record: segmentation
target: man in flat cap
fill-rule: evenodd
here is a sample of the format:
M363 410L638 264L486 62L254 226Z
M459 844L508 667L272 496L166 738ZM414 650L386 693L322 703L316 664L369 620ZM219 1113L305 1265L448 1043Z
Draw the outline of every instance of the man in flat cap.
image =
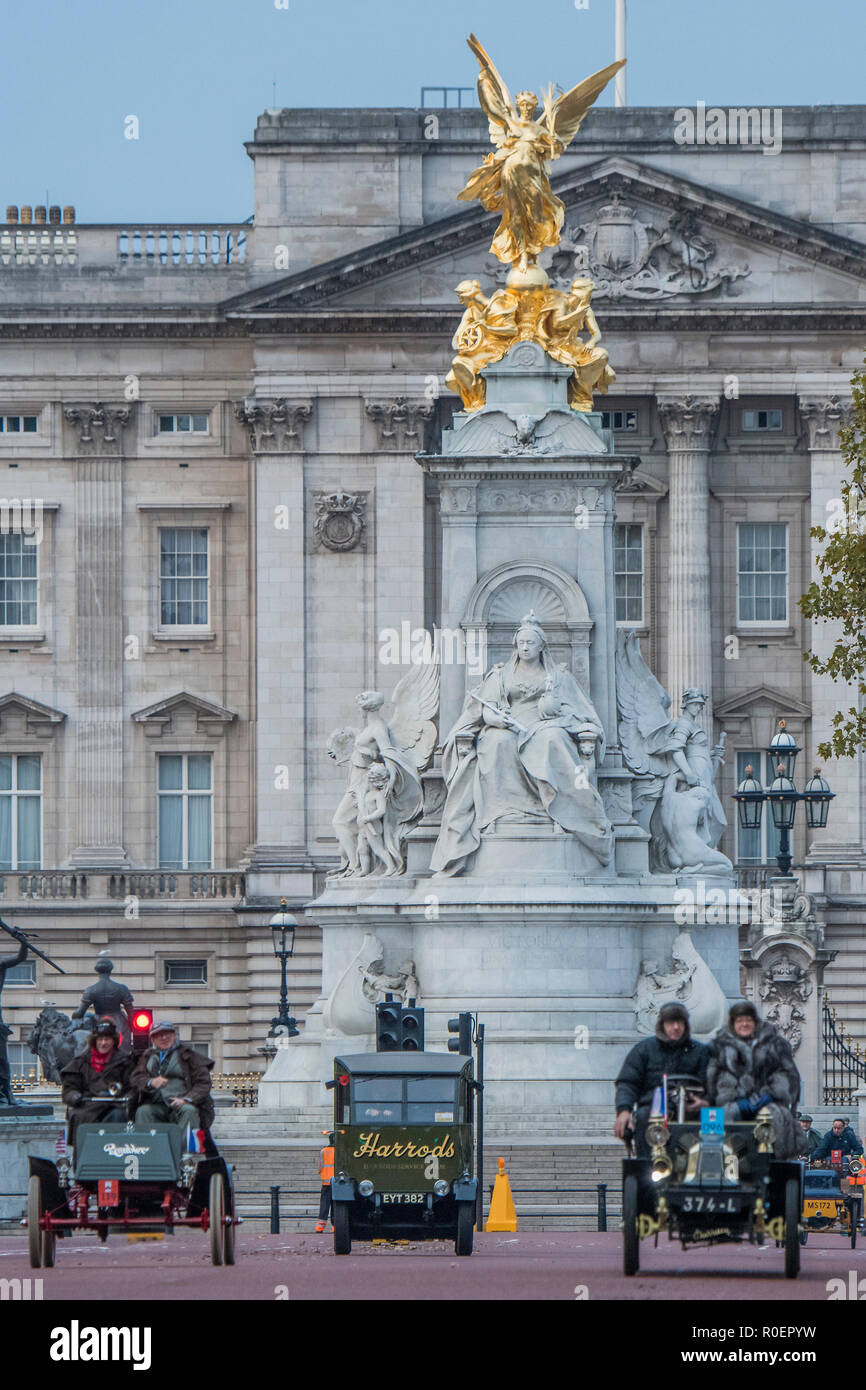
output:
M147 1129L154 1123L173 1123L196 1130L210 1128L214 1117L210 1076L214 1062L178 1040L176 1024L164 1020L155 1023L150 1032L151 1047L141 1055L130 1076L129 1086L140 1097L135 1116L135 1129Z

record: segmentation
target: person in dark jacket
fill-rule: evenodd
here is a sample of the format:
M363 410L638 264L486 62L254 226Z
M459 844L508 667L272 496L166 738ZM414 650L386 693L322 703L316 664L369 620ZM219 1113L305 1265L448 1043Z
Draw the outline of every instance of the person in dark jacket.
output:
M819 1144L815 1148L811 1156L813 1161L828 1161L833 1151L840 1151L843 1157L860 1156L862 1152L862 1146L852 1130L847 1126L844 1118L838 1118L833 1121L831 1129L825 1133Z
M61 1071L61 1099L67 1106L67 1142L74 1147L77 1128L81 1123L121 1122L127 1119L126 1106L118 1099L128 1092L132 1059L120 1053L120 1036L112 1020L100 1019L89 1037L84 1051L72 1059Z
M706 1077L709 1105L724 1107L726 1117L735 1120L753 1120L764 1106L769 1110L775 1132L774 1155L777 1159L793 1158L807 1151L806 1137L794 1114L800 1091L800 1078L790 1045L775 1026L761 1019L755 1006L749 1001L741 1001L730 1008L728 1026L721 1028L709 1044L710 1054Z
M805 1135L808 1149L804 1156L810 1161L816 1147L820 1144L822 1136L819 1131L813 1128L813 1116L800 1112L797 1117L799 1124Z
M650 1152L644 1138L654 1089L661 1084L663 1075L689 1075L695 1077L696 1083L703 1085L707 1067L708 1051L705 1045L691 1039L688 1010L681 1004L673 1002L662 1006L659 1013L654 1036L643 1039L630 1050L616 1079L614 1135L625 1140L626 1131L632 1124L632 1113L636 1106L635 1124L636 1153L640 1157L648 1157Z
M136 1129L149 1128L154 1122L175 1124L195 1130L210 1129L214 1116L210 1077L213 1061L178 1041L176 1025L162 1020L153 1026L150 1033L151 1047L140 1056L131 1073L129 1085L138 1098L134 1122Z

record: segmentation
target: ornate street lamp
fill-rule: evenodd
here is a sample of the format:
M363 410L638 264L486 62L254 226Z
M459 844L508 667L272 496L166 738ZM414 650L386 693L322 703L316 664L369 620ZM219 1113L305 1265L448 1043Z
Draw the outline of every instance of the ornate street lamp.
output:
M281 962L281 989L278 1015L272 1019L272 1025L267 1037L276 1037L284 1032L289 1037L299 1036L296 1019L290 1015L287 992L287 962L293 954L295 933L298 924L296 919L287 909L286 899L283 898L278 912L270 919L269 926L272 933L274 954Z
M737 803L740 824L743 829L755 830L760 827L764 801L770 802L774 825L781 832L777 862L781 875L789 876L792 861L790 851L790 833L793 827L798 802L805 801L807 824L814 829L826 827L830 800L835 796L817 767L803 792L798 792L793 781L794 764L800 749L786 729L785 720L779 720L779 733L773 737L767 752L775 761L777 775L769 788L764 790L751 765L746 768L746 776L732 795Z

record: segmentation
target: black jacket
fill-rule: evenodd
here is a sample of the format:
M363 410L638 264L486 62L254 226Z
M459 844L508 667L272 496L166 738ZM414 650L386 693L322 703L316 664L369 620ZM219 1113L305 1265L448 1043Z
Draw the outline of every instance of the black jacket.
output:
M132 1058L115 1050L109 1057L103 1070L98 1072L90 1064L90 1047L85 1052L76 1056L63 1069L61 1075L61 1101L68 1106L75 1106L91 1100L108 1100L110 1096L109 1087L119 1084L118 1096L127 1094L129 1090L129 1077L132 1067Z
M704 1044L692 1040L688 1033L674 1043L663 1034L659 1037L660 1025L655 1036L645 1038L630 1050L616 1080L615 1107L617 1113L638 1104L650 1104L655 1087L661 1084L663 1074L691 1075L703 1083L706 1074L708 1050Z
M849 1127L844 1130L842 1134L838 1136L831 1130L825 1133L819 1144L815 1148L810 1156L812 1160L823 1160L828 1159L834 1150L840 1150L843 1156L859 1156L862 1151L862 1147Z

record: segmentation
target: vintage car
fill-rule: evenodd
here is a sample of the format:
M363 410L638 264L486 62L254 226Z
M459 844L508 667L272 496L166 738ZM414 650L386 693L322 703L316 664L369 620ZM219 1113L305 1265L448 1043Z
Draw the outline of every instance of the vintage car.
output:
M858 1230L863 1230L864 1203L863 1186L857 1180L865 1168L861 1159L845 1158L837 1163L815 1164L806 1169L804 1180L804 1198L801 1219L801 1243L806 1244L810 1232L839 1233L849 1239L851 1248L856 1248Z
M472 1254L477 1181L473 1173L473 1058L451 1053L389 1052L336 1057L334 1065L334 1175L332 1182L334 1253L350 1254L353 1240L368 1241L378 1238L453 1239L457 1255Z
M57 1239L77 1231L93 1230L103 1242L111 1232L173 1234L178 1227L194 1227L209 1233L211 1258L214 1265L235 1264L235 1227L240 1222L235 1210L233 1171L219 1154L207 1131L203 1153L184 1152L184 1133L177 1125L157 1124L147 1130L134 1130L130 1122L78 1125L73 1167L65 1157L55 1161L31 1156L27 1214L30 1265L34 1268L54 1266Z
M731 1122L722 1111L702 1105L692 1112L688 1109L690 1097L699 1105L699 1096L693 1078L667 1077L668 1110L649 1119L646 1136L652 1157L624 1159L622 1216L623 1270L628 1277L639 1271L641 1240L665 1232L684 1246L746 1241L757 1244L769 1237L784 1246L784 1276L795 1279L800 1265L799 1221L803 1199L803 1164L773 1159L772 1150L774 1135L769 1111L761 1111L755 1120Z

